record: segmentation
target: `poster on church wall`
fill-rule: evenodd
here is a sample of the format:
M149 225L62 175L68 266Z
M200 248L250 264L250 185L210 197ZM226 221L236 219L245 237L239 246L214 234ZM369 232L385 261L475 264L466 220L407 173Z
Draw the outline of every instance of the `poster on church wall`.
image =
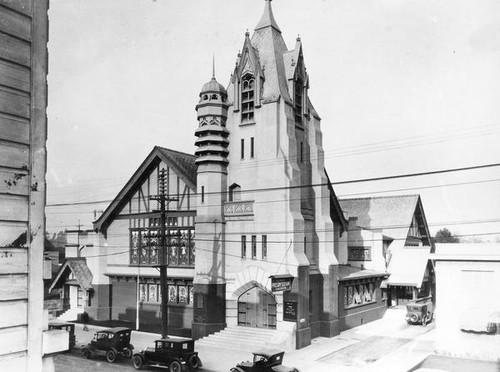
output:
M286 321L290 321L294 322L297 321L297 302L295 301L286 301L284 302L283 313L283 320Z

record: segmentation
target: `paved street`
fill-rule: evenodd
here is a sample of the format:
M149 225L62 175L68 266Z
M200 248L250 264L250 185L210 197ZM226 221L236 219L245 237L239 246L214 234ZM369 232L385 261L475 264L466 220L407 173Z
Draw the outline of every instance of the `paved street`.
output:
M434 333L435 325L431 324L426 327L420 326L408 326L404 320L405 308L390 308L383 319L346 331L333 338L315 338L310 346L302 349L285 352L283 364L296 367L302 372L312 371L317 372L327 371L360 372L392 371L397 372L410 371L420 363L427 368L449 366L442 371L459 371L454 365L466 365L459 360L434 356ZM55 359L56 372L79 371L133 371L132 361L123 358L114 364L107 363L104 357L95 357L90 360L84 360L79 353L79 347L89 341L98 327L90 326L90 332L83 332L81 325L76 324L77 348L71 353L58 355ZM251 358L250 353L201 346L196 348L203 362L202 372L226 372L237 363ZM136 351L151 345L159 335L145 332L132 332L132 341ZM467 361L468 365L481 367L480 362ZM149 370L162 370L152 368Z
M108 363L105 359L105 357L96 357L92 359L85 359L80 356L79 350L74 350L73 352L60 354L54 358L55 368L55 372L84 372L93 371L98 372L122 371L135 371L131 361L123 358L118 360L116 363L112 364Z

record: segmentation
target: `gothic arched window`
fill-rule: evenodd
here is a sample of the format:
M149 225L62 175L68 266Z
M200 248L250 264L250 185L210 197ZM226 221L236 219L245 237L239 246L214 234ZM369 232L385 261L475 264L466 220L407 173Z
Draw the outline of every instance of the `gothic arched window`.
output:
M254 78L251 74L247 74L242 77L241 101L242 105L242 122L253 121L254 115L254 102L255 82Z

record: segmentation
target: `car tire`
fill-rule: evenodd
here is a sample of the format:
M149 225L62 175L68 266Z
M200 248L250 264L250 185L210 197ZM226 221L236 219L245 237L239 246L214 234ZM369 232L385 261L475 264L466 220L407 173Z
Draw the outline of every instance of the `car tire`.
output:
M428 322L427 315L424 315L422 319L422 324L425 328L427 326Z
M180 362L176 360L175 360L170 363L169 370L171 372L180 372L182 371L182 367Z
M201 362L197 355L192 355L189 359L188 361L190 368L194 369L198 369L201 365Z
M134 355L133 358L133 362L134 368L138 369L136 370L141 370L144 366L144 360L141 355Z
M124 351L124 353L123 351L125 357L129 359L132 358L133 352L131 347L127 347Z
M87 348L83 348L81 351L81 353L82 357L86 359L90 359L91 355L91 351Z
M112 349L111 349L106 352L106 358L109 363L114 363L116 360L117 356L116 352Z

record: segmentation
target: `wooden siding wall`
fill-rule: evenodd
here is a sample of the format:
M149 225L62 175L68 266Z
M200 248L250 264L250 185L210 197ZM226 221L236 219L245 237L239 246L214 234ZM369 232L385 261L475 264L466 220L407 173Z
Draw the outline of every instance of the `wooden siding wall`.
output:
M0 370L42 370L43 288L42 272L43 264L45 189L47 124L46 119L47 93L47 81L48 0L0 0L0 253Z

